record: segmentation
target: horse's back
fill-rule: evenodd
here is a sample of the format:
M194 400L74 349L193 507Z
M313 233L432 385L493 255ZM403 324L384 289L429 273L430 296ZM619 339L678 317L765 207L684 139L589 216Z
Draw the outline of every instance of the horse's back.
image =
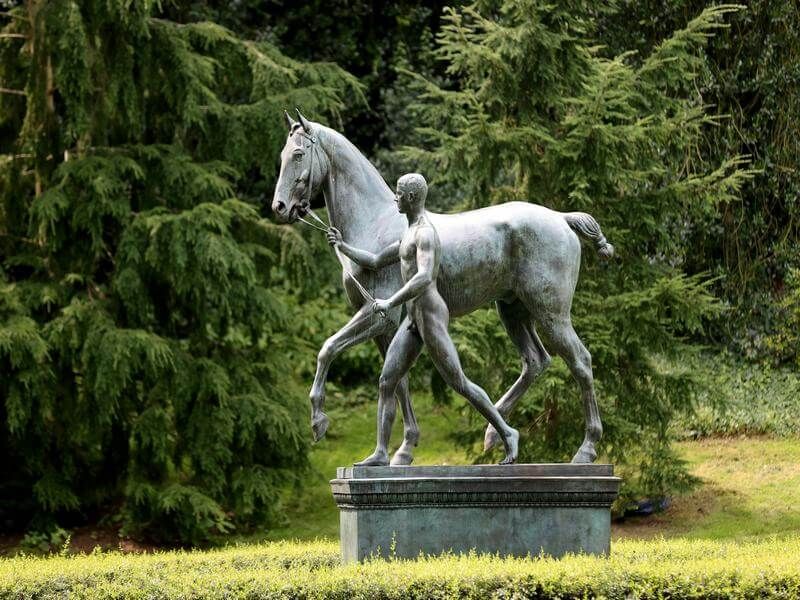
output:
M549 297L558 302L570 303L575 284L580 260L580 243L560 213L539 205L522 202L510 202L504 204L453 214L430 214L431 221L437 229L442 243L442 263L438 282L440 291L447 301L453 315L465 314L490 301L529 295L533 304L542 304ZM531 290L540 289L546 296Z

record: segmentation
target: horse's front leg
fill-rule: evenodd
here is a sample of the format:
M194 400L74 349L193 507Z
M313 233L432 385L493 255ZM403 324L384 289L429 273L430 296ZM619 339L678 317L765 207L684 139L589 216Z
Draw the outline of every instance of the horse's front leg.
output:
M325 341L318 355L316 372L310 393L310 399L312 407L311 422L314 440L318 441L324 437L329 424L329 419L323 411L325 396L325 384L330 366L335 358L345 350L357 344L385 333L394 327L393 323L388 319L372 313L370 304L364 304L346 325Z

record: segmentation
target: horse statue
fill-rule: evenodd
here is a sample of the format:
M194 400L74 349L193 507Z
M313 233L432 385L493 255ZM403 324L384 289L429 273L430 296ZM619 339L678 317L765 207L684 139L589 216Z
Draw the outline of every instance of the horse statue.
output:
M563 358L580 387L585 419L585 437L571 462L592 463L597 455L595 446L603 432L595 395L590 354L573 329L570 312L580 267L581 239L594 244L600 257L607 258L614 254L595 219L584 212L564 213L526 202L512 202L455 214L428 213L441 238L442 256L437 286L453 317L463 316L490 302L495 302L500 319L522 360L522 370L518 378L495 405L504 419L551 360L536 330L541 330L552 351ZM366 157L339 132L305 118L298 109L296 121L284 112L289 132L281 156L280 172L271 207L278 222L294 223L310 212L310 198L322 191L330 225L338 229L347 243L374 253L401 238L408 222L398 211L390 188ZM314 440L323 438L330 422L323 411L326 379L331 362L347 348L373 338L383 355L401 320L398 306L382 319L373 314L367 297L388 298L403 285L398 262L376 271L361 268L340 253L336 254L342 266L345 292L355 314L347 324L325 341L318 355L316 374L310 393ZM392 457L391 465L410 465L420 435L412 406L407 379L403 378L394 397L403 411L404 435L402 444ZM498 432L489 424L483 444L486 450L500 443ZM387 403L378 419L393 422L397 403ZM379 465L371 457L357 464Z

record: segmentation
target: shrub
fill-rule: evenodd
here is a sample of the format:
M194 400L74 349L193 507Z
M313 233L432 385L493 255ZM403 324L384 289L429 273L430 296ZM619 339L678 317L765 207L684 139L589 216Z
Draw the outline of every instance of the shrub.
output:
M708 436L758 435L793 436L800 434L800 404L797 400L800 395L800 374L790 368L775 368L765 364L749 364L735 359L726 353L703 358L698 364L708 384L706 393L700 395L696 411L676 421L676 429L681 436L693 438Z
M354 565L340 566L337 546L331 542L295 543L285 542L207 552L176 552L143 556L108 554L43 559L26 557L0 560L0 598L58 597L85 598L115 597L136 598L203 598L207 597L387 599L432 598L720 598L792 598L800 594L799 538L739 544L679 540L647 542L627 541L614 544L611 557L569 556L560 560L547 558L511 559L475 555L461 556L423 557L417 560L378 560Z

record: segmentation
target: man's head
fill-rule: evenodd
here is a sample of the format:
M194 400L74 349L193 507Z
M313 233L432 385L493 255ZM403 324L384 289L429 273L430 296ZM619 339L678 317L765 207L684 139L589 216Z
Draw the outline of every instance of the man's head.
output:
M423 208L427 194L428 187L424 177L420 174L416 173L412 173L401 176L398 180L395 199L398 205L398 210L402 213L406 213L415 208Z

